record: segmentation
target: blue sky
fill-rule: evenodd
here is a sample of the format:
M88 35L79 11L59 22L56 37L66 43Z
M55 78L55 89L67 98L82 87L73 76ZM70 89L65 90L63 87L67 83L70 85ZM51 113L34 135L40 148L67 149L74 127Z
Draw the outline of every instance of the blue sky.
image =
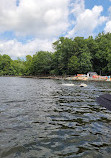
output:
M98 33L104 31L104 33L111 32L111 0L0 0L0 54L7 54L13 58L20 57L24 57L29 54L32 55L36 52L41 50L45 51L53 51L52 44L55 41L61 36L72 38L78 36L82 36L86 38L91 35L94 37L98 35Z

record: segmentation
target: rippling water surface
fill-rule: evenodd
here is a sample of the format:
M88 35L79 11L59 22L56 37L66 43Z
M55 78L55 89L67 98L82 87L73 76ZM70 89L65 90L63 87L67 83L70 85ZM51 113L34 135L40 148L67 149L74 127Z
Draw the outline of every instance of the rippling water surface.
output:
M111 82L84 82L88 87L78 87L83 82L77 81L67 81L59 80L37 79L22 78L10 77L0 77L0 157L3 158L69 158L111 158L111 112L100 106L95 102L96 97L102 94L107 93L111 93ZM75 84L71 86L68 86L69 83Z

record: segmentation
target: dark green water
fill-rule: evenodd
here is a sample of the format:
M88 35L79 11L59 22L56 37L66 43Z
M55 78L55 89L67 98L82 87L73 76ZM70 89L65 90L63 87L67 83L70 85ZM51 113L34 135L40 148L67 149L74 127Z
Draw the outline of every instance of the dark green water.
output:
M111 82L84 82L88 87L78 87L83 82L75 81L65 81L42 79L36 79L9 77L0 77L0 157L3 158L111 158L111 112L99 106L95 101L97 96L106 93L111 93ZM76 85L74 86L66 86L62 84L64 83L69 84L70 82Z

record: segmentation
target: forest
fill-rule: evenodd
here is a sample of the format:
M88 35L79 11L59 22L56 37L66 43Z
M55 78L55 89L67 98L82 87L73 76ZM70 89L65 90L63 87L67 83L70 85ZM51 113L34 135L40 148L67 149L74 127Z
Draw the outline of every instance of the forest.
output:
M54 52L40 51L36 52L33 56L27 55L24 60L17 58L16 60L12 60L11 57L5 54L4 55L0 55L0 76L7 76L5 75L14 76L24 76L53 75L74 75L80 73L86 74L89 71L93 71L99 73L97 74L106 75L111 75L111 33L103 34L105 33L100 33L94 38L91 36L85 39L84 37L75 37L74 39L65 37L60 37L57 41L52 44L55 51Z

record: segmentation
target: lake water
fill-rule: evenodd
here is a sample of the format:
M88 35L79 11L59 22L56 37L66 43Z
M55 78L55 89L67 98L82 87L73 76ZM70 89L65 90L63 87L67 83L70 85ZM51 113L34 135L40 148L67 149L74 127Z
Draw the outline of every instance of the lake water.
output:
M102 94L107 93L111 93L111 82L91 82L86 81L87 87L80 87L79 85L84 82L76 81L67 81L61 80L41 79L23 78L13 77L0 77L0 157L3 158L111 158L111 112L100 106L96 103L96 97ZM65 85L70 83L75 84L71 86Z

